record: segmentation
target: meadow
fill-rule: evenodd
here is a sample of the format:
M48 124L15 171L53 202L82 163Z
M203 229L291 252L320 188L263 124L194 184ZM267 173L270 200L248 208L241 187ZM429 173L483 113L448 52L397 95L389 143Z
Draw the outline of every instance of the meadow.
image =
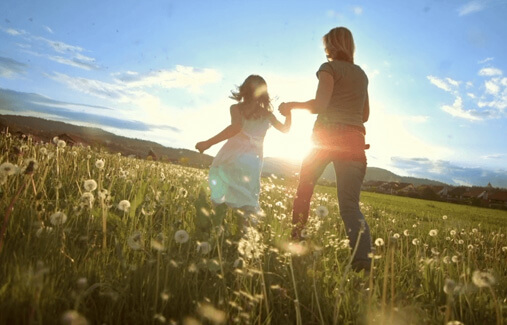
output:
M207 171L173 164L129 158L80 146L70 147L57 138L53 143L33 144L29 138L19 139L3 133L0 137L0 212L2 216L0 239L0 324L378 324L504 324L507 313L507 239L505 235L507 212L502 211L363 192L361 207L371 228L374 249L372 270L356 273L349 268L352 254L339 215L335 189L328 187L318 187L313 199L311 217L302 242L289 242L291 209L296 183L273 176L262 179L261 205L265 213L256 226L243 228L241 213L228 209L213 209L208 198Z

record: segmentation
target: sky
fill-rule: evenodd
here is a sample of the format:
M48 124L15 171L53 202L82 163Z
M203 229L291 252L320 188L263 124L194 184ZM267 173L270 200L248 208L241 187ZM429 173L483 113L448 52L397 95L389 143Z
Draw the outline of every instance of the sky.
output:
M353 32L356 46L355 63L363 68L369 77L370 119L365 125L367 130L366 141L372 146L367 152L368 165L387 169L400 175L429 178L455 185L487 185L507 188L507 41L507 0L482 0L298 1L235 1L231 0L199 1L132 1L2 0L0 4L0 114L28 115L101 128L120 135L151 140L170 147L192 149L196 142L209 138L227 126L230 120L229 108L234 102L229 96L251 73L265 77L277 118L284 120L275 109L283 101L305 101L314 97L317 85L316 70L326 59L321 37L334 27L345 26ZM292 130L286 135L269 129L264 145L264 156L301 160L311 145L310 136L315 116L298 110L294 113ZM222 144L211 147L208 153L214 156Z

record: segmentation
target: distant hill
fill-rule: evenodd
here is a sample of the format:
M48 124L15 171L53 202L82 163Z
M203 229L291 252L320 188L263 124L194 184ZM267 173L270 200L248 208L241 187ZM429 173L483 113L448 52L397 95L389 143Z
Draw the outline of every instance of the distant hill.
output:
M166 147L152 141L130 138L116 135L98 128L78 126L72 124L33 117L9 115L0 115L0 129L4 130L7 126L11 133L19 132L32 135L37 139L47 142L52 140L54 136L65 134L77 142L99 149L105 149L110 152L120 152L126 156L133 155L140 158L146 158L151 149L159 159L175 162L182 162L195 167L206 168L211 164L213 157L190 150ZM368 167L364 181L374 180L378 181L411 183L415 185L446 185L440 182L426 179L399 176L385 169L374 167ZM292 176L300 170L300 164L277 158L266 157L264 161L263 173L287 177ZM329 181L334 181L335 177L333 168L331 163L325 170L321 177Z
M441 182L432 180L412 177L406 177L397 175L385 169L374 167L367 167L365 178L365 181L371 181L369 180L390 182L411 183L415 185L447 185ZM298 172L300 168L300 164L277 158L272 158L268 157L264 159L263 173L270 173L283 176L290 176ZM335 181L335 177L333 165L329 164L322 174L322 178L332 182Z

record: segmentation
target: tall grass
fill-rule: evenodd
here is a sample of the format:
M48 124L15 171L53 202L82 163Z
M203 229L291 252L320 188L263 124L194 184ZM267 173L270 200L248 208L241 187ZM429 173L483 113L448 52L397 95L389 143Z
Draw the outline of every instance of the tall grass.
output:
M83 147L67 147L62 144L32 144L30 139L15 139L4 133L0 138L0 189L3 235L0 256L0 324L9 324L225 324L503 324L506 314L507 240L505 236L506 212L368 193L362 193L362 207L375 241L374 262L369 274L349 271L351 251L339 215L335 189L318 187L312 203L312 211L322 205L330 212L325 216L312 212L303 243L289 243L291 210L295 188L294 183L272 177L262 180L261 205L265 213L257 226L243 230L242 216L236 211L211 205L207 198L206 171L175 165L129 158ZM93 190L84 186L86 180L94 180L97 186Z

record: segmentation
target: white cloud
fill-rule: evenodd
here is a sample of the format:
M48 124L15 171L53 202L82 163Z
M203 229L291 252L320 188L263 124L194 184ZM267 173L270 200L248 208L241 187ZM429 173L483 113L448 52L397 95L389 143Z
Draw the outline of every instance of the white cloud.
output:
M486 58L480 61L478 61L479 64L483 64L490 61L493 61L494 59L493 57L490 57Z
M48 26L45 25L43 26L46 31L52 34L54 34L53 30Z
M460 186L465 186L470 187L474 185L470 182L464 180L453 178L452 181L456 184Z
M0 77L7 78L12 78L19 75L24 73L26 69L26 64L20 62L13 59L4 57L0 57Z
M467 110L463 108L463 103L462 98L458 96L455 100L453 104L454 105L443 105L442 108L444 111L455 117L457 117L465 119L472 121L478 121L482 119L481 117L477 116L477 112L474 110Z
M46 58L53 61L63 64L87 70L99 69L99 66L95 63L95 59L82 54L86 50L81 47L69 44L59 41L52 40L47 38L31 34L22 30L0 28L6 33L23 39L30 44L18 44L26 53L37 56ZM47 26L44 26L46 30L52 33L52 29ZM54 55L54 53L48 53L48 50L58 53L58 55ZM32 51L26 51L27 47L33 49Z
M500 88L496 81L497 80L491 80L485 81L485 84L486 92L489 94L495 95L499 93L500 89Z
M480 70L479 73L480 76L493 76L502 75L502 70L495 68L484 68Z
M504 116L507 105L507 78L499 78L503 73L500 69L494 68L481 68L478 73L479 76L489 78L483 81L483 86L476 91L473 88L473 83L469 81L465 82L466 92L460 89L461 82L448 78L440 78L433 76L427 77L430 82L437 87L450 93L454 96L454 101L452 105L442 105L441 109L453 116L465 119L471 121L478 121L493 118L500 118ZM465 103L463 98L469 100Z
M471 1L467 3L459 8L458 9L458 14L459 16L463 16L471 14L475 12L478 12L483 10L484 8L484 6L480 3L477 1Z
M353 8L353 12L357 15L361 15L363 12L363 8L359 6L357 6Z
M433 76L427 76L427 79L433 84L439 88L448 92L451 92L452 90L452 86L454 86L454 83L449 82L449 80L453 81L453 82L455 81L449 78L445 79L441 79L437 77Z
M115 74L114 76L117 82L131 88L138 88L159 86L165 88L183 88L188 89L193 92L199 92L202 86L206 84L218 82L221 78L221 74L217 71L213 69L201 69L185 66L177 65L174 70L160 70L143 75L130 71L123 73Z

